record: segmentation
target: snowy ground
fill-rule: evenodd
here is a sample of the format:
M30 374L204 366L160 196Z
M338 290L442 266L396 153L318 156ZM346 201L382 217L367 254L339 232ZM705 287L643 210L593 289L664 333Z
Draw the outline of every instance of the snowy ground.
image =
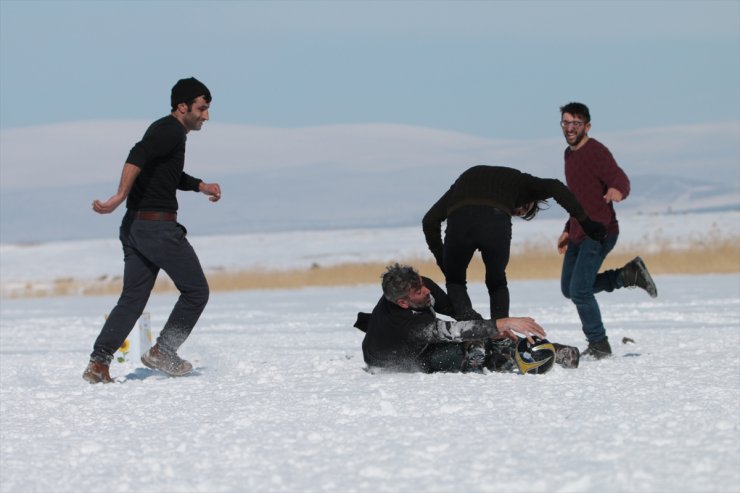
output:
M105 313L115 304L114 296L3 300L0 311L0 492L82 492L105 491L188 492L354 491L531 492L739 492L740 480L740 283L737 275L658 277L659 298L651 299L643 291L623 290L599 296L616 357L606 361L584 362L574 371L556 367L546 375L370 374L365 371L360 348L362 333L351 327L357 311L371 309L379 296L379 286L214 293L198 327L180 351L198 368L195 376L172 379L133 363L113 364L112 375L122 383L91 386L80 378ZM534 316L549 331L550 339L584 347L574 308L558 292L557 281L512 282L512 314ZM173 295L154 295L148 307L156 334L175 300ZM477 307L485 312L484 286L475 283L470 289ZM636 344L622 345L622 337L634 338Z
M380 295L379 286L213 293L202 319L180 352L198 368L194 376L174 380L144 368L135 358L111 366L118 384L91 386L80 379L93 342L116 297L0 298L0 493L124 491L173 492L374 491L642 492L740 492L740 279L739 275L657 276L659 297L653 300L641 291L622 290L598 296L616 356L609 361L583 362L577 370L554 369L546 375L370 374L365 371L360 346L363 334L352 327L357 311L371 309ZM420 227L379 230L316 231L190 238L206 269L290 268L427 255ZM111 237L105 240L0 246L0 295L12 294L14 287L28 282L40 287L64 277L85 279L122 274L120 243ZM619 247L647 253L657 246L681 248L692 242L740 237L740 212L713 214L633 217L623 221ZM551 340L585 347L574 307L560 295L557 280L512 282L512 315L532 315L548 330ZM538 219L530 223L514 220L514 245L553 242L563 224L559 220ZM153 295L147 308L156 337L176 298L172 294ZM472 283L470 292L479 310L487 311L484 285ZM622 337L634 338L636 344L622 344Z

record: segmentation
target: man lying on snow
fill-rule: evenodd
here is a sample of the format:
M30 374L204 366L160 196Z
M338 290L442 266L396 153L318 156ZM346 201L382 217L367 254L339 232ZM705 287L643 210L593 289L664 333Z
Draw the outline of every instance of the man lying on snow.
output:
M513 371L518 368L523 372L538 373L537 368L544 363L532 360L531 354L538 350L538 345L554 354L555 362L566 368L578 367L579 353L578 348L542 341L546 334L543 328L530 317L511 317L489 320L446 321L436 317L437 312L454 318L452 305L445 291L430 279L420 276L412 266L395 264L387 267L382 277L383 294L371 314L360 312L354 326L366 333L362 345L364 360L370 368L380 368L398 371L446 372L471 371ZM525 351L529 358L521 358ZM553 364L550 360L547 369Z

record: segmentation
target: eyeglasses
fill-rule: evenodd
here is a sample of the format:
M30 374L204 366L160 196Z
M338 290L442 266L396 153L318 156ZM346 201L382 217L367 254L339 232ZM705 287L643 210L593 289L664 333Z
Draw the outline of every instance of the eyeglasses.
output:
M560 120L560 125L563 129L569 126L572 126L577 129L581 127L586 123L582 121L573 120L575 121L566 121L562 120L561 122Z

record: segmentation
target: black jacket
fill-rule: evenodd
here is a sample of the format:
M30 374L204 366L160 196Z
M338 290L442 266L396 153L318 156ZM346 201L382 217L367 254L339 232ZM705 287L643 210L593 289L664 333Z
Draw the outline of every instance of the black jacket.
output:
M447 296L441 288L428 278L422 277L425 286L432 292L434 308L428 308L420 310L405 309L390 301L381 297L371 314L359 313L355 327L366 332L362 345L364 360L370 366L405 371L428 371L428 363L425 357L430 345L441 343L452 343L457 344L467 341L488 339L498 334L493 320L483 320L456 322L437 319L435 308L440 313L452 316L452 306Z

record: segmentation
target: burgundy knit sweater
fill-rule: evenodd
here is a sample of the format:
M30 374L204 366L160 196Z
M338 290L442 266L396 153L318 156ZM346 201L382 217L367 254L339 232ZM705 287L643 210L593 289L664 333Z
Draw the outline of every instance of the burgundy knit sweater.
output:
M564 154L565 162L564 170L567 186L575 196L591 219L602 223L606 226L609 235L618 233L619 229L615 211L612 203L607 204L603 198L609 188L614 188L620 191L625 199L630 193L630 181L626 174L617 164L608 148L593 138L589 138L582 148L574 151L567 147ZM587 237L577 220L570 218L565 229L569 234L570 241L577 244L581 242Z

